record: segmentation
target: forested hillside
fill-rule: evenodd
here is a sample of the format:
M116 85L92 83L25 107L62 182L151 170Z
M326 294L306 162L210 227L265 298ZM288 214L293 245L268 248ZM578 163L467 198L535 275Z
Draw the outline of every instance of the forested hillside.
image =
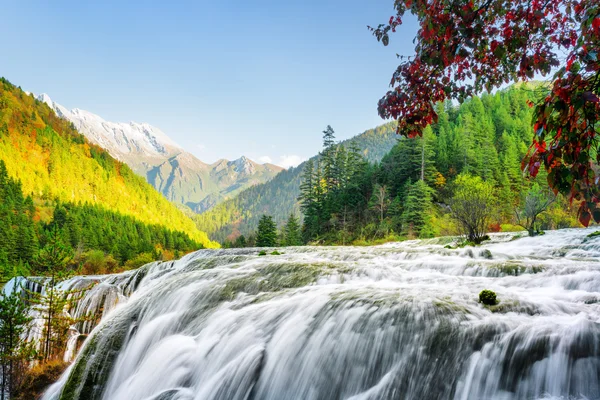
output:
M191 220L125 165L117 161L101 148L91 144L75 130L71 123L59 117L45 104L28 95L4 79L0 79L0 160L4 161L9 176L20 181L23 193L43 202L58 200L64 203L88 203L122 215L132 217L141 223L159 225L170 230L184 232L194 241L208 247L217 245L206 238L206 234L198 229Z
M222 242L234 239L241 234L248 235L256 229L260 218L264 213L273 216L276 223L280 225L289 217L290 213L300 213L298 198L300 191L300 180L302 171L306 162L297 167L281 172L270 181L266 183L254 186L243 191L234 198L219 204L207 212L195 217L197 224L210 235L212 239ZM389 123L363 133L342 143L346 147L355 146L359 148L366 159L373 163L381 160L392 148L396 144L395 123Z
M75 272L90 273L106 273L139 266L154 260L172 258L202 247L183 232L173 231L162 226L145 224L134 218L107 210L98 205L85 205L52 201L34 201L32 197L23 194L20 182L8 176L4 162L0 160L0 245L0 282L13 276L35 274L44 274L49 272L40 267L38 257L51 236L56 235L64 246L66 253L72 255L73 259L71 267Z
M532 112L528 102L546 91L544 87L529 85L516 85L503 91L472 98L457 107L449 103L437 105L438 123L426 128L422 136L415 139L403 139L376 165L358 159L325 135L323 152L318 163L310 163L303 173L301 187L302 210L304 215L304 242L333 243L367 242L391 235L390 240L396 240L406 237L429 237L459 233L464 228L470 232L463 232L475 240L480 240L486 232L503 229L516 229L516 224L528 229L532 235L542 229L577 226L576 213L565 198L551 194L547 188L546 176L542 171L534 181L521 171L521 162L532 142L533 130L531 122ZM460 211L464 204L464 215L457 215Z

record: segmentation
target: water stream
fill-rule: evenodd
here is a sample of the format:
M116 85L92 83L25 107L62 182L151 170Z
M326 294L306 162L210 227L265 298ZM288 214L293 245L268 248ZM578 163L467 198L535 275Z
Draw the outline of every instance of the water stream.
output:
M267 400L486 399L600 399L600 238L587 238L591 230L560 230L539 237L514 239L512 233L494 236L492 242L477 248L446 249L447 239L402 242L375 247L286 248L283 255L257 256L257 249L201 250L174 262L149 264L136 271L102 277L76 277L62 284L70 288L97 283L79 303L74 313L94 312L100 318L73 329L75 335L90 333L71 368L45 393L44 400L97 400ZM477 301L481 289L495 290L500 301L497 306L484 306ZM76 342L74 338L68 351L72 356Z

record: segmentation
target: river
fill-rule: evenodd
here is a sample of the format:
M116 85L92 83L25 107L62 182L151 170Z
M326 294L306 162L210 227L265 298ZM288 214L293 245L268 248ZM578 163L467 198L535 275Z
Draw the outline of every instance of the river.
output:
M149 264L136 271L100 277L76 277L62 284L66 288L83 287L97 281L72 313L95 313L99 322L75 327L76 335L91 333L68 371L44 396L44 400L66 399L71 400L271 400L480 399L600 399L600 237L588 238L591 229L550 231L544 236L516 238L514 234L498 234L481 247L448 248L449 238L394 243L375 247L306 247L278 249L285 254L258 256L258 249L200 250L177 261ZM497 293L499 303L493 307L478 303L478 293L485 288ZM65 357L74 355L75 338Z

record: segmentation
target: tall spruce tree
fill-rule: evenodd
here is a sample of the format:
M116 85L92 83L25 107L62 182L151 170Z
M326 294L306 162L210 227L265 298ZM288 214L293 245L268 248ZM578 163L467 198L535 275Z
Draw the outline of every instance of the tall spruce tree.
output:
M303 243L302 238L301 227L298 219L295 214L290 214L290 215L284 227L284 246L301 246Z
M273 247L277 245L277 228L272 216L264 215L260 219L256 235L257 235L256 242L256 247Z
M429 214L432 210L432 201L431 196L432 190L422 179L409 186L402 215L402 233L414 237L431 237L432 233L429 224Z
M331 192L337 188L338 184L337 180L339 171L337 170L336 159L335 132L329 124L323 132L323 150L321 154L321 163L323 171L323 178L325 182L325 192Z
M319 228L319 216L320 212L318 188L319 182L317 182L318 177L315 171L315 164L312 159L307 161L304 167L301 179L299 200L301 209L304 215L303 235L306 241L310 240L318 234ZM318 163L316 168L319 168Z

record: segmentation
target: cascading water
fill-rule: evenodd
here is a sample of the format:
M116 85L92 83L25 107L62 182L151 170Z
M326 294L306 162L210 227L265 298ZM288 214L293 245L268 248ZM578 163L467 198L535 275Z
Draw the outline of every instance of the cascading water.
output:
M540 237L515 239L510 235L496 235L491 243L477 248L447 249L443 239L406 242L368 248L286 248L283 255L257 256L257 249L202 250L175 262L148 265L138 271L92 279L101 282L88 291L76 312L103 312L102 320L89 336L71 368L45 393L44 400L70 399L136 400L337 399L355 400L400 399L600 399L600 238L588 238L589 230L561 230ZM495 290L500 302L495 306L484 306L477 301L481 289ZM76 278L64 284L71 287L91 278Z

